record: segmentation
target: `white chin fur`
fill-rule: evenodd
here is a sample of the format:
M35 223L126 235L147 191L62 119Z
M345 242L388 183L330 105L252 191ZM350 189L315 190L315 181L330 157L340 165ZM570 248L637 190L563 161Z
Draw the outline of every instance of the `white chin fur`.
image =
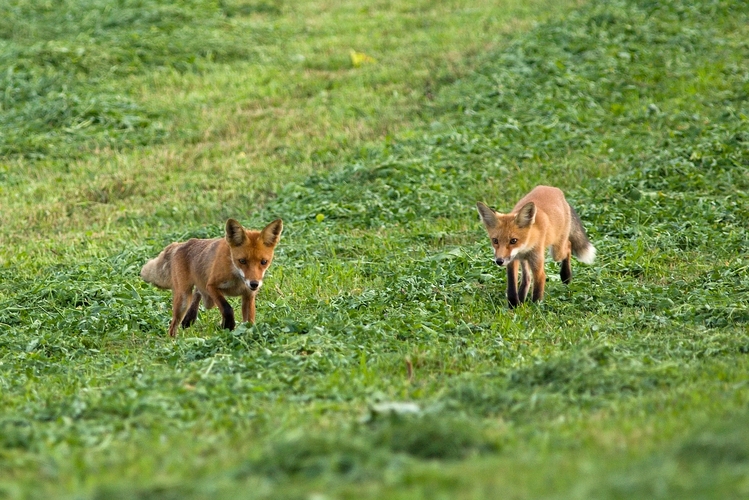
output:
M514 260L520 255L524 254L527 250L527 246L523 244L523 246L513 249L510 254L510 258L508 259L508 263Z
M581 252L577 259L581 262L587 264L592 264L596 256L596 249L593 245L589 245L585 250Z
M233 269L235 276L236 276L243 280L245 279L243 271L239 268L236 265L232 260Z

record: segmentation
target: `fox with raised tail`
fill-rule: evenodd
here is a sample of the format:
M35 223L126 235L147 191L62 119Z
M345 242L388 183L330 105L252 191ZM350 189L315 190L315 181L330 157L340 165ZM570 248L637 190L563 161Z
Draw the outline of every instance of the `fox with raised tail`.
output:
M561 263L561 281L567 285L572 279L571 254L583 263L590 264L594 261L596 249L589 241L578 214L568 203L560 189L547 186L537 186L519 201L509 214L498 213L483 203L477 202L478 212L494 248L494 260L496 264L507 268L507 297L510 307L514 308L525 301L530 288L532 278L533 286L532 301L539 301L543 299L546 276L544 265L545 252L549 247L553 260ZM522 279L518 290L518 270L522 265Z
M212 239L191 239L185 242L170 244L155 258L148 261L141 270L142 279L160 288L173 290L173 314L168 332L171 337L175 336L180 325L185 329L196 321L201 298L206 309L219 306L222 316L221 327L231 330L235 327L234 311L225 296L242 296L242 321L255 323L255 300L265 274L273 259L275 249L283 229L282 219L273 221L260 231L247 230L236 220L228 219L225 226L225 237Z

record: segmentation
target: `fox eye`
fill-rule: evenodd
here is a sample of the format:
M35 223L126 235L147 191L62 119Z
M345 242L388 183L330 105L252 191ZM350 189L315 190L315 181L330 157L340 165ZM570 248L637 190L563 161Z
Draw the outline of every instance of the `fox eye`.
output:
M247 264L247 260L244 258L242 258L238 260L239 263L243 265Z
M263 266L267 265L268 261L267 259L262 259L261 262L260 262L262 266Z
M513 245L517 243L518 241L518 239L516 238L511 238L509 242L509 243Z
M492 242L494 245L498 245L499 243L499 242L498 238L492 238Z

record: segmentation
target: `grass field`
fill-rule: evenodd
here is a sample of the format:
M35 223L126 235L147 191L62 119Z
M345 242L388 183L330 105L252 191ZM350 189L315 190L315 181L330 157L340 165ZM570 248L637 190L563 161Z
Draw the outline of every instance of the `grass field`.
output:
M16 0L0 5L0 369L0 498L749 498L749 257L749 4L740 0L665 0L444 2L204 1L183 2L78 0L59 3ZM171 241L220 235L227 216L256 227L282 216L286 229L258 302L258 323L224 331L217 310L202 312L196 324L173 341L166 336L171 296L140 281L139 268ZM589 267L573 261L573 282L565 287L551 262L544 302L507 309L504 273L492 264L490 246L474 208L477 199L505 211L538 182L558 185L581 216L600 257Z

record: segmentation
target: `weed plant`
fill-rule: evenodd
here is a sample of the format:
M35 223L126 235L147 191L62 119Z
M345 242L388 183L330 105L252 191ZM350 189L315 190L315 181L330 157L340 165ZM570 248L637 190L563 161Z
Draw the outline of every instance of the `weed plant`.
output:
M440 88L422 112L426 123L333 158L327 169L279 187L260 208L254 198L228 197L211 211L215 224L179 227L186 217L162 209L122 215L112 221L119 248L104 240L105 251L80 249L78 259L43 265L21 256L22 267L0 269L0 390L0 493L8 497L67 495L78 498L199 497L547 498L732 498L749 495L749 442L746 438L749 263L746 258L749 174L749 6L741 0L616 0L584 4L562 17L541 24L474 60L475 70ZM258 323L221 331L217 311L202 312L196 324L173 341L166 336L171 296L139 281L139 267L171 240L220 235L222 218L229 213L257 227L276 216L285 219L285 232L258 302ZM579 213L600 257L591 267L573 263L573 282L566 288L551 262L544 302L507 309L503 273L491 262L490 247L473 206L480 199L503 211L538 182L558 185ZM150 238L125 239L130 227L143 228Z

